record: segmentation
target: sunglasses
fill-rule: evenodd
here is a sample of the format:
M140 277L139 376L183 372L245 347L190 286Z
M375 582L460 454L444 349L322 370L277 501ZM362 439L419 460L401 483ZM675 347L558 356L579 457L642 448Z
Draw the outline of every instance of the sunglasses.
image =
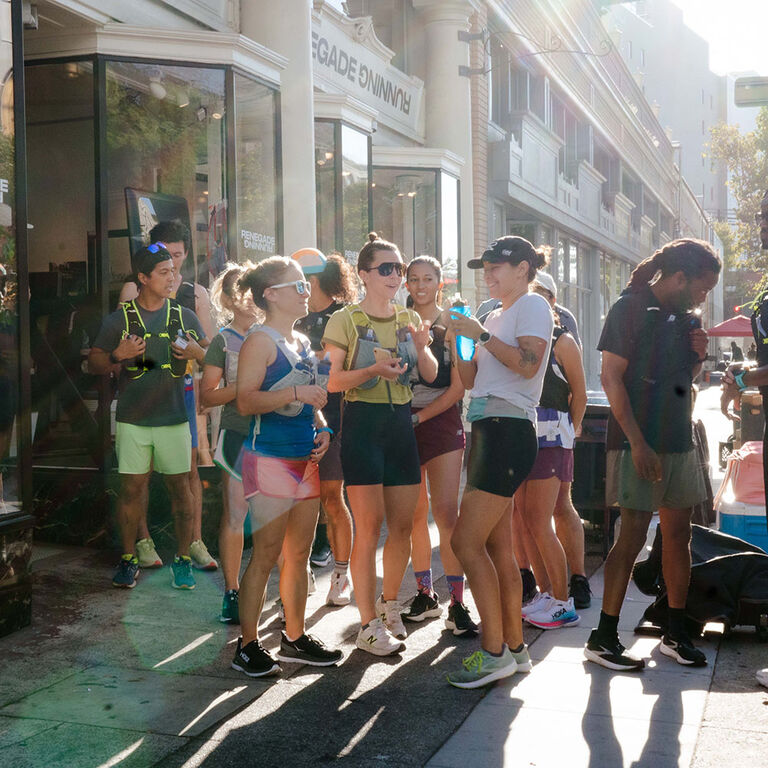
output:
M310 283L302 280L281 283L268 286L268 288L279 288L292 286L294 287L298 295L310 294Z
M406 274L407 266L401 262L384 262L375 267L370 268L364 271L372 271L376 270L383 277L391 275L394 269L401 278Z
M165 244L161 242L156 242L158 243L153 243L147 246L148 251L153 254L157 254L161 250L166 250Z

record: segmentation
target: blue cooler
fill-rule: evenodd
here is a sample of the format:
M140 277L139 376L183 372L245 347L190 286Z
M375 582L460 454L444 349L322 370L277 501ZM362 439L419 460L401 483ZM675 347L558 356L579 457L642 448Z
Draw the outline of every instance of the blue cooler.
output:
M765 507L761 505L752 505L737 501L728 502L721 499L716 509L717 515L716 528L722 532L739 538L759 547L768 552L768 529L766 525L766 514Z

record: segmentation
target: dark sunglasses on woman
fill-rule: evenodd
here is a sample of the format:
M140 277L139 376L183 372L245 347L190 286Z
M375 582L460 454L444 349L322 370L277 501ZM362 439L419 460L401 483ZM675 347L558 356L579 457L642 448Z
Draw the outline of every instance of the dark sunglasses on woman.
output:
M407 267L403 262L383 262L377 266L370 268L364 271L370 271L377 270L380 275L384 277L391 275L394 269L401 278L405 275Z

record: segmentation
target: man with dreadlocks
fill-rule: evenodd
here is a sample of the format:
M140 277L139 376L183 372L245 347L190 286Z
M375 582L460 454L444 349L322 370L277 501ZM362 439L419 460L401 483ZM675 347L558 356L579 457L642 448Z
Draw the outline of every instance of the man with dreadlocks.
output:
M690 517L693 506L707 497L692 442L692 384L707 353L707 336L694 309L701 304L718 280L722 262L707 242L681 238L663 246L636 267L625 290L609 311L598 347L602 354L601 381L611 406L607 436L606 502L621 507L621 531L605 563L603 604L598 627L592 632L585 649L585 658L612 670L641 670L645 662L627 654L618 637L619 615L636 557L644 544L652 513L658 509L663 541L663 573L669 604L668 622L659 651L684 665L705 666L706 656L693 646L685 627L684 613L690 577Z

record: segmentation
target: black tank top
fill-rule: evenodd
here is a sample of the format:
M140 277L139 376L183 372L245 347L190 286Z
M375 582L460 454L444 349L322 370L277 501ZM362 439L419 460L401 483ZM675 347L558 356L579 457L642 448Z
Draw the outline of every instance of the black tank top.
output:
M427 382L423 380L419 373L419 383L429 388L440 389L449 387L451 382L451 345L446 343L445 338L447 328L437 323L431 326L430 331L433 340L429 348L437 361L438 367L437 376L433 382Z
M568 412L569 406L570 387L564 373L555 359L555 347L557 342L562 335L569 332L561 326L556 326L553 333L553 337L549 359L545 374L539 406L543 408L551 408L563 412Z

